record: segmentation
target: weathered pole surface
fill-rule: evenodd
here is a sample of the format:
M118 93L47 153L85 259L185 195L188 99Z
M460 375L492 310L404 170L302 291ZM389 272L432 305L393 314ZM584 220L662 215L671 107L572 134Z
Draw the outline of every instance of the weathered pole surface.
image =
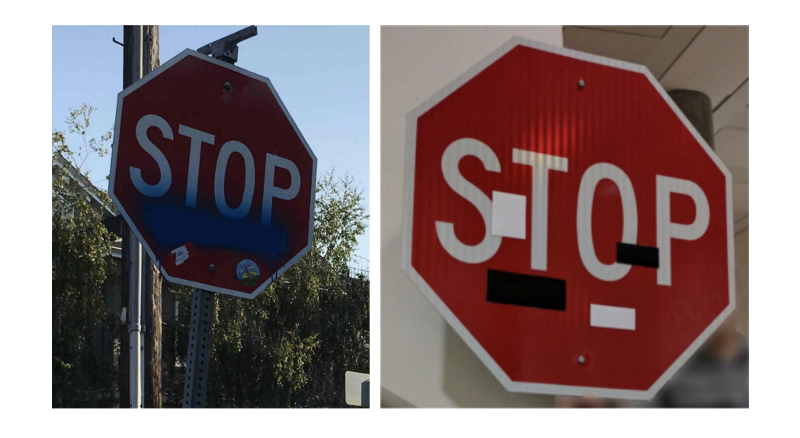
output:
M144 322L146 329L145 335L144 366L144 408L162 408L162 402L162 279L158 268L146 253L143 256L143 281L142 285L144 297ZM155 25L144 25L143 30L142 76L145 76L160 66L159 46L159 27Z

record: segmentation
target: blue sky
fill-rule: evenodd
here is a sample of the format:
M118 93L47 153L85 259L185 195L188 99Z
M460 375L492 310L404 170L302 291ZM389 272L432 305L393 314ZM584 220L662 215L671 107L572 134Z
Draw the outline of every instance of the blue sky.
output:
M334 169L336 175L350 174L363 192L364 205L369 210L369 26L258 26L258 35L239 44L238 66L269 78L318 159L318 177ZM53 74L52 120L53 130L66 130L65 120L71 108L79 108L84 102L97 108L92 117L89 136L98 138L113 126L117 95L122 89L123 48L112 41L112 37L121 42L123 38L123 26L53 26L52 31ZM195 49L239 30L247 26L160 26L160 59L163 64L186 48ZM94 183L105 190L110 167L110 154L102 158L93 155L84 166ZM369 228L358 240L357 256L369 259ZM68 143L76 150L80 139L68 136Z

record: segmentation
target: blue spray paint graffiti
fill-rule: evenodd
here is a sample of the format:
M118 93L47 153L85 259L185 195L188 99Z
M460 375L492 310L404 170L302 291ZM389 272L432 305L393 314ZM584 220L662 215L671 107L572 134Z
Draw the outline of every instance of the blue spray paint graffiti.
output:
M197 247L202 246L232 249L259 254L263 258L277 264L283 264L288 242L286 231L277 222L270 227L263 227L257 217L252 220L248 217L238 221L233 221L222 216L218 212L192 208L160 200L151 200L142 211L142 218L145 223L145 228L151 231L155 240L170 250L190 242ZM158 258L168 255L163 253L163 249L156 250Z

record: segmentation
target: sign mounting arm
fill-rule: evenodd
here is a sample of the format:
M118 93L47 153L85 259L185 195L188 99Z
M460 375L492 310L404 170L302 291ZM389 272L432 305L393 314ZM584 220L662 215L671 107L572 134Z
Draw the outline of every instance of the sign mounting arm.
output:
M196 49L198 52L205 55L210 55L214 58L234 65L238 60L238 43L257 35L257 27L253 25L239 31Z

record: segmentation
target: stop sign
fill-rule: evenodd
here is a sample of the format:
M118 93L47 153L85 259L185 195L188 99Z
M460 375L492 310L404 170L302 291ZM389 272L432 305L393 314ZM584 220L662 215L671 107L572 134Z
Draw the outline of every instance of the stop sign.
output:
M268 79L187 49L152 73L120 93L118 99L109 190L110 195L152 259L159 264L164 277L171 282L246 298L254 298L311 248L315 192L316 158Z
M645 67L518 39L508 42L408 115L403 269L444 318L509 391L649 399L735 308L731 174L690 124Z

